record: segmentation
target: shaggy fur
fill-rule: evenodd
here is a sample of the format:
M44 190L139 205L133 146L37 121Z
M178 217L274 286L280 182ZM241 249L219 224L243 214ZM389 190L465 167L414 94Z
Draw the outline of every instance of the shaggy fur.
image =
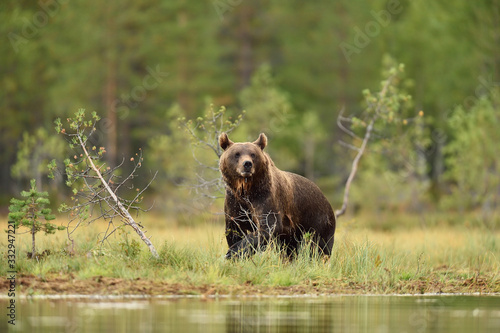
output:
M332 207L319 188L311 181L299 175L278 169L264 149L267 144L267 137L262 133L255 142L233 143L224 132L219 138L219 144L224 151L220 159L220 170L226 185L225 213L226 217L226 237L229 248L225 258L250 254L257 250L261 250L265 248L271 239L276 239L282 247L286 249L288 256L295 254L305 233L312 234L314 243L324 255L330 255L333 246L336 221Z

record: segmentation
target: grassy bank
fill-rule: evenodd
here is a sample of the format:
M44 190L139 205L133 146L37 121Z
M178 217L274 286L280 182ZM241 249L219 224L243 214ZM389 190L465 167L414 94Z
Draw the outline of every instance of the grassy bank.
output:
M223 258L226 250L223 226L219 223L208 222L195 227L161 227L156 219L143 221L160 255L160 259L154 259L141 241L132 233L117 234L101 247L97 241L99 227L81 227L76 238L74 255L68 255L68 242L64 231L49 236L37 235L38 251L49 250L49 254L38 260L28 259L26 254L30 249L30 235L16 234L17 268L17 283L21 293L28 294L46 293L169 294L265 294L379 293L479 292L500 293L500 234L491 232L483 228L449 227L413 228L409 230L376 231L357 227L355 222L344 220L338 229L333 254L330 260L308 255L305 250L295 261L283 260L275 249L271 248L248 259L228 261ZM2 258L0 269L2 276L7 276L7 234L0 239ZM7 282L2 282L0 289L8 290ZM6 229L6 224L3 219L0 229Z

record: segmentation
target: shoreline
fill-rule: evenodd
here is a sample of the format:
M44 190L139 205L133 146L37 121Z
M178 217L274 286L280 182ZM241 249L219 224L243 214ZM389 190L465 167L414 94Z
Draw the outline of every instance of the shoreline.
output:
M184 295L180 294L164 295L149 295L145 294L139 295L132 294L116 295L99 295L71 294L59 295L55 294L41 295L20 295L18 299L23 301L28 300L53 300L60 301L71 300L94 301L137 301L146 300L150 301L159 300L169 300L190 299L205 300L208 298L215 300L225 299L223 300L246 299L256 300L273 299L309 299L355 297L446 297L466 296L475 297L500 297L500 292L488 293L472 292L474 293L437 293L415 294L313 294L291 295L272 295L268 294L256 295ZM10 298L4 295L0 295L0 300L6 300Z
M191 298L211 299L222 298L252 298L265 297L274 298L358 296L436 296L478 295L500 296L500 286L495 283L491 285L487 277L482 276L475 279L440 281L435 278L419 279L396 282L392 284L382 284L378 281L367 281L363 283L356 283L346 278L337 280L333 279L325 283L320 284L315 282L285 286L281 285L241 284L192 284L140 278L131 279L97 276L85 279L79 279L69 275L61 275L57 274L49 277L39 277L32 275L22 275L17 277L16 290L16 297L29 299L39 297L58 298L62 299L74 297L79 298L107 297L120 299ZM0 300L7 299L8 281L1 281L0 286Z

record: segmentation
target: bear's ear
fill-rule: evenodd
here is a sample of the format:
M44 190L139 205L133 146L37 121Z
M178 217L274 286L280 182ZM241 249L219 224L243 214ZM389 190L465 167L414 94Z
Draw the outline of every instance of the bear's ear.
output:
M222 133L219 137L219 144L220 146L224 151L232 145L233 143L228 137L226 133Z
M256 141L252 142L261 148L261 150L265 150L264 149L267 145L267 138L265 134L263 133L261 133Z

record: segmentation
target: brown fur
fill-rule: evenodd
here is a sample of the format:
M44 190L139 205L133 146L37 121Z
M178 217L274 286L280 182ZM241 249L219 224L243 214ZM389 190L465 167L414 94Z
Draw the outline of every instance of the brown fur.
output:
M251 187L251 182L247 180L249 179L247 178L239 178L235 180L234 185L234 190L235 188L234 194L239 197L243 197L249 190Z
M275 239L286 248L289 255L295 254L305 232L313 234L313 240L323 254L329 255L333 246L335 227L335 216L330 204L317 186L312 182L301 176L278 169L264 149L267 144L267 137L262 133L255 142L233 143L224 132L219 139L219 144L224 151L220 159L220 168L226 187L225 213L226 217L226 236L229 248L226 258L251 253L256 250L264 248L271 239Z

